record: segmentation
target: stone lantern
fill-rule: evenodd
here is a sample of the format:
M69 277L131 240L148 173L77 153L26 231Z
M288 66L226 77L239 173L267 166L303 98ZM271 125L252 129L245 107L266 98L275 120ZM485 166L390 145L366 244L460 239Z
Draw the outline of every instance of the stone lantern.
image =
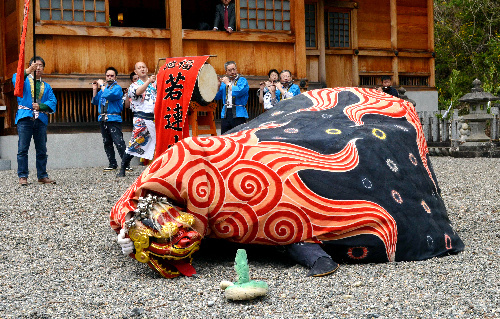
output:
M458 100L461 102L466 102L469 106L469 114L462 116L463 120L468 122L470 129L470 135L466 137L465 142L458 149L458 154L454 154L459 157L475 157L486 156L490 157L492 152L496 153L495 148L490 137L485 134L486 125L488 120L491 120L495 117L487 112L487 106L488 102L493 101L500 100L500 98L495 96L488 92L484 92L481 86L481 80L476 79L472 82L473 86L470 93L466 94Z

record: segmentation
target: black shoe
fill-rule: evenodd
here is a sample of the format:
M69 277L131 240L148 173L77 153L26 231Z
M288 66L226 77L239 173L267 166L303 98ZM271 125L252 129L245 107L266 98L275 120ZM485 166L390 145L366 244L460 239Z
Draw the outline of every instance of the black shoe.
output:
M123 177L127 176L125 174L125 169L120 169L117 174L116 177Z
M109 172L117 169L117 167L114 167L110 166L103 169L104 172Z
M326 257L321 257L316 260L316 261L313 266L310 270L307 276L312 276L316 277L325 276L330 274L336 271L339 267L339 265L330 258Z

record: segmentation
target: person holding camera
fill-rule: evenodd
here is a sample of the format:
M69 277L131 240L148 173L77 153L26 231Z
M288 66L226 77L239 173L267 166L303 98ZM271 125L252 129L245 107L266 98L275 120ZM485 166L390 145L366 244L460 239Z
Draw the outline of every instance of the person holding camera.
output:
M395 97L399 97L398 91L396 89L392 87L392 81L390 76L384 75L386 76L382 76L381 81L382 79L382 87L377 87L377 90L394 96Z
M268 73L269 80L264 82L260 82L260 87L258 91L259 101L263 106L265 111L270 109L277 103L276 96L276 84L278 81L279 76L279 72L275 69L271 69Z
M116 81L118 73L114 67L107 67L105 75L107 80L98 79L92 83L93 93L92 104L98 106L99 119L104 148L110 165L103 171L112 171L118 168L118 164L115 157L113 142L117 149L120 157L122 159L125 151L125 143L123 137L121 125L122 121L121 113L123 109L123 91Z

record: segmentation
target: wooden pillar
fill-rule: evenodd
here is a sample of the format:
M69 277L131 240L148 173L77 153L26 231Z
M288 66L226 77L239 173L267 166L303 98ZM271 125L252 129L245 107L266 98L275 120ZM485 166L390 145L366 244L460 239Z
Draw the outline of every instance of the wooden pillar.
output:
M434 52L434 18L433 13L434 5L433 0L427 0L427 13L428 35L428 48L429 52ZM431 57L429 62L429 66L430 70L429 85L431 87L435 87L435 58Z
M351 13L351 17L352 21L351 22L352 30L351 34L352 44L353 53L354 52L359 49L358 48L358 41L357 18L357 6L356 6L352 9ZM359 86L359 69L358 56L355 52L352 58L352 78L353 86Z
M396 52L398 48L397 29L397 5L396 0L390 0L390 11L391 33L391 47L394 52ZM392 60L393 82L394 86L399 86L398 65L398 58L396 54Z
M306 60L306 56L305 29L305 7L304 0L296 0L292 2L294 5L292 13L293 13L293 17L291 17L293 22L293 31L295 35L295 61L296 75L297 79L306 78L307 74Z
M6 66L6 62L4 50L5 46L5 40L4 42L5 35L4 22L5 24L4 7L4 1L2 1L0 5L0 47L3 49L0 49L0 86L3 81L4 81L6 70L5 71Z
M181 8L181 0L168 0L168 12L169 14L168 19L171 33L170 44L170 57L179 57L183 56L183 49L182 38L183 34L182 29Z
M326 79L326 60L325 45L326 47L325 38L325 31L324 24L325 20L324 7L324 0L318 2L318 8L317 23L316 27L318 31L318 37L317 42L320 54L319 57L319 80L322 86L327 86Z

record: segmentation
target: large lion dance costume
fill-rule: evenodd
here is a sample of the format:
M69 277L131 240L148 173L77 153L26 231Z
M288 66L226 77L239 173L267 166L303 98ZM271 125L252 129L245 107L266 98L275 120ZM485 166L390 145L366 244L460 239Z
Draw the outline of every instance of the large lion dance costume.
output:
M199 249L202 237L222 238L233 242L269 245L289 245L295 243L318 243L335 260L341 262L379 262L421 260L463 251L464 245L451 226L428 155L427 147L418 116L410 103L372 89L352 88L335 88L309 91L279 104L256 119L238 127L223 136L187 138L177 143L153 162L117 202L111 212L111 227L125 239L131 238L133 246L129 251L131 257L146 263L165 277L193 274L192 254Z

